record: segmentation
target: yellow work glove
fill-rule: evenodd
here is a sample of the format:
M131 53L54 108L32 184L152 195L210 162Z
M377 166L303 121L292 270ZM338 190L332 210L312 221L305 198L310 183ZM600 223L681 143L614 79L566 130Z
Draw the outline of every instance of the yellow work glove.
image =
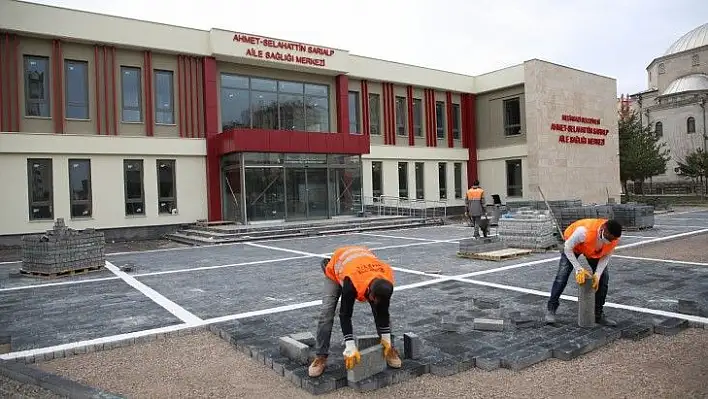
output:
M592 289L595 291L597 291L599 287L599 284L600 276L598 276L596 272L592 276Z
M584 285L587 277L592 277L592 276L585 268L581 268L581 270L577 271L576 270L575 278L578 285Z
M343 354L344 355L345 365L346 369L349 370L353 369L360 361L361 357L359 352L354 341L353 340L349 340L345 342L346 348Z
M381 336L381 340L380 342L383 347L384 351L383 350L384 357L388 357L390 353L393 349L392 350L391 338L390 334L382 334Z

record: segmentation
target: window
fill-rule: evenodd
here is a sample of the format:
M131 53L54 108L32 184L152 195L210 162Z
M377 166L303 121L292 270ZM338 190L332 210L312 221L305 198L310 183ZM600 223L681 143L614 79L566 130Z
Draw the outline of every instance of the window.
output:
M664 63L660 63L659 65L658 63L658 73L660 74L664 74L665 72L665 67Z
M445 103L440 101L436 101L435 108L436 106L436 133L438 139L445 139Z
M454 194L456 199L462 198L462 163L454 163Z
M374 198L382 196L383 194L382 190L383 182L382 162L378 161L372 161L372 194Z
M369 93L368 97L369 105L369 123L370 135L380 135L380 98L379 94L373 93Z
M91 167L90 160L86 159L69 159L68 163L69 171L70 206L72 218L83 217L92 217L92 199L91 176Z
M700 65L699 56L698 54L694 54L693 56L692 54L692 66L698 66Z
M174 88L173 71L155 70L154 72L155 84L155 124L174 124Z
M452 104L452 131L454 140L460 140L461 136L460 127L461 122L460 119L460 104Z
M50 117L50 97L49 74L49 59L46 57L32 56L24 56L25 115L33 117Z
M503 101L504 115L504 122L505 136L513 136L521 134L521 123L520 104L520 100L518 97Z
M85 61L79 61L65 60L64 69L66 86L65 91L66 102L65 107L65 116L69 119L89 119L88 90L88 63Z
M395 115L397 134L401 136L407 136L407 121L406 98L397 96L396 96L395 100L395 104L396 108L395 111Z
M416 191L416 199L424 199L424 163L420 162L415 162L415 169Z
M662 137L663 135L663 126L662 122L656 122L655 125L655 133L657 137Z
M349 114L349 133L361 133L359 126L360 111L359 102L359 93L355 91L350 91L348 100Z
M53 220L53 184L52 163L52 159L27 159L29 211L29 220Z
M398 165L398 198L409 198L408 185L408 162L399 162Z
M141 75L141 69L137 67L127 67L121 66L121 92L122 102L121 109L122 113L121 120L124 122L142 122L142 98Z
M439 195L439 199L447 199L447 163L442 162L438 163Z
M520 158L515 160L507 160L506 163L507 187L507 197L523 197L522 169L522 164Z
M692 117L688 117L687 120L686 125L687 123L687 132L688 134L695 133L696 131L695 123L695 119Z
M309 84L301 82L282 81L221 73L221 109L222 131L226 132L233 129L258 129L325 132L329 131L329 87L325 85Z
M413 99L413 121L414 135L417 137L423 137L422 126L422 103L421 99Z
M125 198L125 209L126 215L145 215L144 204L143 166L143 160L124 160L124 176Z
M176 183L175 160L158 160L156 161L157 167L158 191L158 214L175 214L177 211L176 196Z

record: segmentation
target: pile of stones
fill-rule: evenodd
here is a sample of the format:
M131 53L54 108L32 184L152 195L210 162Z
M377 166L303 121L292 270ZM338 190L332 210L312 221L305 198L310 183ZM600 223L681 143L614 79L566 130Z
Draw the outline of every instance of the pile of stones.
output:
M649 205L635 204L614 204L612 208L614 215L614 219L618 221L624 227L628 229L642 229L653 228L655 220L654 215L654 207Z
M571 224L580 219L589 218L597 218L610 219L614 218L613 207L617 205L587 205L583 206L561 208L557 214L554 210L554 214L562 231L564 231Z
M48 230L45 234L22 236L22 267L21 272L40 275L57 276L76 271L93 270L105 267L105 241L104 234L93 229L77 230L71 229L66 226L63 218L58 218L52 230Z
M517 248L537 250L545 250L556 246L559 240L556 228L552 217L548 211L525 209L527 210L520 210L514 213L505 215L499 221L497 233L503 243L510 247Z
M524 209L537 210L547 210L548 208L544 201L527 200L518 200L516 201L508 201L506 204L508 211L513 212ZM557 216L561 209L572 207L582 207L582 199L571 199L569 200L549 200L548 203L554 215Z

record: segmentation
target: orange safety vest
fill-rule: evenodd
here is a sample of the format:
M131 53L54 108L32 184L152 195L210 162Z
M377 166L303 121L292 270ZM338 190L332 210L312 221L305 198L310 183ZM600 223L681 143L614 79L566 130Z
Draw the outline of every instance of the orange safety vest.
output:
M484 190L481 188L470 188L467 192L465 197L469 200L481 200L481 199L484 195Z
M587 219L581 219L568 226L564 232L564 239L567 240L579 226L585 227L587 231L585 241L576 245L573 249L576 254L581 254L590 259L598 259L612 252L617 245L619 240L616 240L608 244L604 242L601 247L597 249L598 235L598 231L603 224L608 221L605 219L601 219L589 218Z
M325 269L325 273L327 277L341 285L343 284L344 278L349 277L355 288L357 293L357 300L363 302L367 300L366 295L367 288L374 279L382 278L394 283L393 271L389 265L379 260L371 251L366 248L358 246L345 246L337 249L331 258Z

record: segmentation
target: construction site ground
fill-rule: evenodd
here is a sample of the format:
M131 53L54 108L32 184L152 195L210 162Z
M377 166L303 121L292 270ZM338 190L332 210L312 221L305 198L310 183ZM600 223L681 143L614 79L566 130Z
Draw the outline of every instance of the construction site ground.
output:
M391 310L393 328L400 351L403 332L414 332L426 340L425 360L459 361L458 353L473 353L481 346L499 349L532 341L543 344L548 337L575 334L575 286L569 282L559 312L560 325L499 332L472 331L471 320L475 317L506 317L513 311L540 318L557 268L557 251L497 262L457 258L458 241L471 236L471 229L461 224L412 229L266 241L207 247L181 247L111 253L107 270L55 280L13 276L20 263L9 261L0 265L0 326L12 339L12 352L0 358L9 361L34 357L37 367L128 397L191 396L252 397L270 391L269 397L306 397L310 395L287 380L208 331L107 350L114 343L203 326L217 327L239 345L263 352L276 351L277 337L303 331L315 332L323 278L318 259L341 245L367 245L395 268L397 286ZM608 397L638 396L680 397L708 395L708 334L705 329L690 328L675 335L654 335L640 341L618 340L568 362L549 358L519 372L500 370L488 372L474 368L445 378L428 374L368 393L374 397L409 396L444 397L593 396L599 392ZM619 321L644 325L678 317L678 300L708 301L708 210L692 209L657 215L654 229L625 233L610 268L610 287L606 308L607 315ZM360 335L376 332L368 306L355 307L354 331ZM329 375L341 374L341 334L335 319ZM453 335L441 330L441 317L456 316L461 329ZM500 301L497 309L479 309L473 304L477 297ZM599 374L576 385L572 376L590 369ZM349 387L335 390L331 397L361 396ZM303 384L305 366L292 372ZM704 317L694 316L695 326L708 322ZM58 352L74 355L50 360ZM133 266L130 272L119 271L122 266Z

